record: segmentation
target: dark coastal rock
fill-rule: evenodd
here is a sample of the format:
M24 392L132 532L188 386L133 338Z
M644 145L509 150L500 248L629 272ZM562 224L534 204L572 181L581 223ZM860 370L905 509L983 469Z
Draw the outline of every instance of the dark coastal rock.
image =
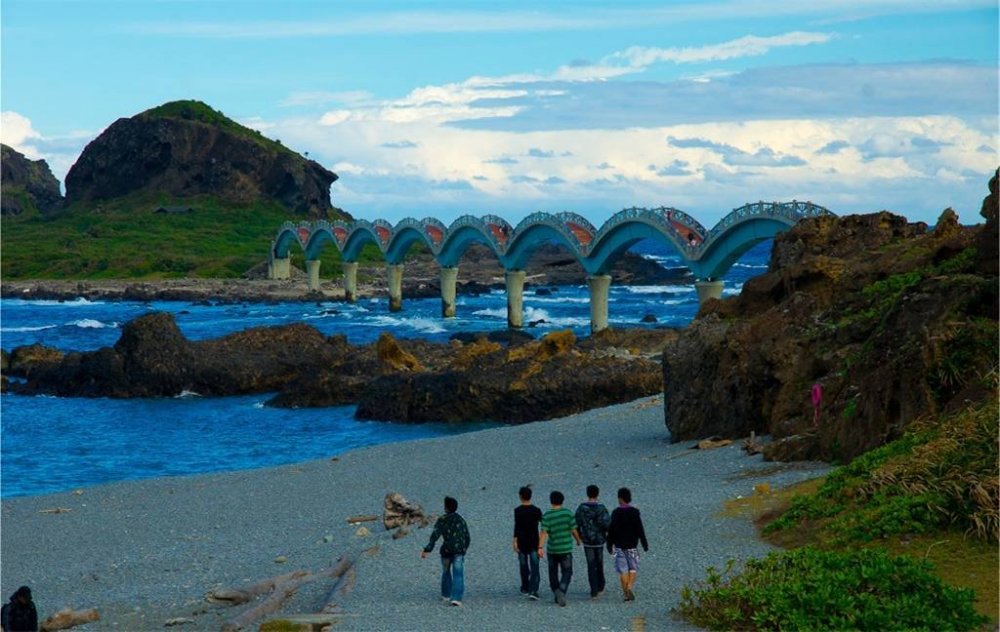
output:
M0 195L0 215L18 215L36 208L44 214L52 214L62 209L64 201L59 184L46 161L42 160L33 161L7 145L0 144L0 179L4 183Z
M658 322L656 315L646 313L641 319L640 322L645 323L654 323Z
M38 371L56 365L63 360L64 354L59 350L36 343L34 344L15 348L11 351L7 365L3 371L9 375L17 377L27 378Z
M983 394L975 388L997 365L997 279L978 268L976 247L986 227L962 227L952 211L946 211L934 232L886 212L863 216L825 217L806 220L776 238L768 273L745 282L741 295L705 304L694 322L664 351L665 421L674 442L716 435L737 439L755 433L772 435L777 445L769 450L773 458L821 458L846 460L899 436L911 420ZM819 428L814 428L810 390L816 382L823 388ZM783 442L792 436L807 437Z
M192 342L183 337L170 314L154 313L137 318L124 326L119 340L113 348L105 348L92 352L67 354L59 363L47 363L32 369L25 385L17 385L16 391L26 393L46 393L69 396L147 397L174 396L186 391L207 395L223 395L278 390L299 374L338 362L338 348L314 328L299 324L278 327L254 328L212 340Z
M293 213L314 218L344 219L345 214L331 205L330 186L337 178L336 174L250 129L242 126L199 101L175 101L130 117L117 120L86 147L66 177L67 202L100 201L145 192L182 198L208 196L234 203L249 203L261 200L275 200Z
M519 329L503 329L486 332L458 332L450 336L448 340L461 342L466 344L474 342L479 339L484 339L506 345L516 345L534 341L536 338L531 334Z
M552 332L541 340L512 348L505 348L481 342L483 352L468 354L443 371L386 375L374 380L365 390L359 402L356 414L357 418L410 422L482 420L509 423L520 423L563 416L591 408L627 401L658 392L661 388L659 369L655 362L639 357L628 359L603 357L579 352L572 332Z

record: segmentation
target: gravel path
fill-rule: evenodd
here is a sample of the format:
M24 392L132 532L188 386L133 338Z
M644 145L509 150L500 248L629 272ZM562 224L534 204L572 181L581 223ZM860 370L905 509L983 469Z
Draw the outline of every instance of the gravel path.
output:
M240 585L296 569L318 570L332 564L340 553L378 542L378 552L360 559L356 587L342 603L347 616L336 629L407 630L576 630L683 629L685 624L669 615L684 584L704 577L704 567L765 554L770 547L756 539L750 522L718 515L725 499L750 494L755 483L783 486L826 472L824 464L801 464L764 475L760 456L748 457L736 445L707 451L689 450L690 442L670 444L663 424L662 399L657 396L557 420L363 449L335 458L267 469L106 485L63 494L4 500L0 538L2 598L6 599L20 584L31 584L42 617L61 607L98 607L103 620L77 629L158 630L173 617L191 619L178 630L215 630L238 610L206 605L202 595L212 588ZM590 601L582 549L574 553L574 574L565 609L552 604L543 563L541 602L528 602L518 592L517 561L511 549L512 513L520 484L532 484L537 505L546 510L549 490L561 489L574 510L589 483L600 485L604 502L613 509L615 489L627 484L642 512L651 549L643 558L634 603L622 604L610 560L605 559L608 590L600 600ZM457 497L473 538L466 560L466 596L464 608L445 607L438 599L439 564L437 553L423 561L418 555L431 529L415 529L411 535L394 542L370 522L371 537L357 536L344 519L357 514L380 514L385 493L394 491L438 514L445 494ZM322 603L329 584L316 583L304 587L286 606L284 612L314 612ZM71 510L63 513L39 513L56 507Z

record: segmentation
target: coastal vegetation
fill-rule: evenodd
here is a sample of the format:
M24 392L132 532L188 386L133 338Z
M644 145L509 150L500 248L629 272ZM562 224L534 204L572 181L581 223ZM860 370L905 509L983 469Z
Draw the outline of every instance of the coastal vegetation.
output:
M0 268L3 279L153 279L193 277L229 278L238 277L265 261L270 243L282 222L290 220L287 209L277 202L264 200L243 204L234 203L207 196L180 198L144 192L98 203L75 203L56 215L46 215L33 211L12 217L4 217L0 243L4 254ZM340 251L331 246L325 248L320 258L324 276L340 272ZM361 261L382 260L376 248L370 245L362 255ZM194 209L186 213L156 213L158 207L182 207ZM292 248L293 266L302 267L302 249Z
M684 590L678 612L693 623L715 629L935 629L972 630L997 617L1000 487L996 475L998 460L998 407L995 393L985 401L958 412L923 418L915 422L903 437L861 456L827 476L815 490L794 495L780 512L762 511L758 521L770 542L793 548L738 567L733 560L722 573L711 568L705 581Z

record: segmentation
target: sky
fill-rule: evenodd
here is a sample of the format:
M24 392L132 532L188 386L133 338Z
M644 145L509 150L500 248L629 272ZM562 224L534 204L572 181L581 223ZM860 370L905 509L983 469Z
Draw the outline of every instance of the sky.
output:
M176 99L197 99L324 165L339 175L331 190L333 203L360 218L437 217L446 223L463 214L499 214L513 223L535 211L577 211L598 225L624 207L675 207L711 226L730 210L750 201L808 200L841 214L890 210L932 225L945 207L954 207L964 223L976 223L989 176L998 165L998 6L996 0L761 0L681 2L476 2L259 0L4 0L0 6L0 140L34 159L46 159L61 182L87 143L116 120Z

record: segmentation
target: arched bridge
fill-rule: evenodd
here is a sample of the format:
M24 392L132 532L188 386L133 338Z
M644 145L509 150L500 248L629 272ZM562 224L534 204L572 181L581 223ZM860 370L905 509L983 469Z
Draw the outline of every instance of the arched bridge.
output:
M511 327L521 327L524 268L536 249L544 243L556 242L564 246L588 273L592 331L607 328L607 306L611 267L624 252L641 240L652 239L673 248L695 275L699 301L722 296L721 276L749 249L806 218L832 214L829 210L809 202L751 202L732 211L709 230L688 214L674 208L627 208L613 215L598 229L577 213L533 213L514 226L494 215L460 217L447 226L435 218L404 219L394 225L382 220L294 222L284 222L272 244L269 256L269 278L290 278L290 248L296 243L304 252L310 290L319 288L319 255L328 244L333 244L342 254L346 300L355 301L357 261L365 244L374 244L386 258L391 312L401 310L403 261L412 244L423 243L441 266L442 314L446 317L454 317L458 264L470 245L481 242L493 251L505 271L508 302L508 322Z

